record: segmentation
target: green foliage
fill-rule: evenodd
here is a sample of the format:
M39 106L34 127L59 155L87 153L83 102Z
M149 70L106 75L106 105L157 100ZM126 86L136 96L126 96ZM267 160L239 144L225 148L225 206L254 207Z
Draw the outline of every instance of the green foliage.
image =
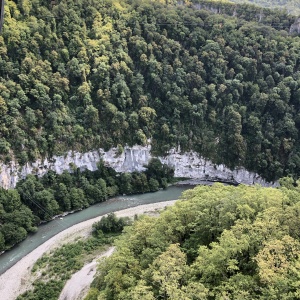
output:
M8 190L0 189L0 219L1 223L0 232L0 251L6 250L26 238L27 233L36 231L35 223L35 219L32 211L21 202L20 196L16 190Z
M47 255L42 256L35 264L32 270L32 272L36 274L37 278L34 282L34 288L21 295L16 299L21 300L29 299L33 300L58 299L61 292L66 282L71 276L74 273L82 268L89 258L98 255L106 249L108 244L112 243L114 238L103 234L101 238L91 237L85 240L81 240L72 243L66 244ZM94 294L91 291L90 294Z
M117 218L115 214L111 213L106 216L103 216L99 222L93 224L93 231L94 235L99 235L99 231L105 234L112 233L121 233L125 226L131 225L131 221L130 218L126 217Z
M299 67L300 44L298 36L288 35L295 18L283 11L266 9L247 4L238 5L227 1L186 1L181 5L174 1L94 1L84 0L73 2L63 0L50 4L46 0L30 1L7 1L4 26L0 42L0 137L0 157L6 162L16 157L21 164L55 154L62 154L71 149L82 151L102 147L106 149L118 146L118 156L122 153L122 146L136 144L147 145L150 139L154 153L165 154L170 148L179 148L183 151L193 150L216 163L223 163L230 167L243 166L260 174L268 180L274 180L288 174L296 177L300 174L299 117L298 109L300 90ZM80 207L87 199L77 200L72 204L70 198L66 207ZM118 190L109 185L107 195L114 195ZM288 1L263 1L270 3L286 4ZM53 200L45 195L50 206L54 205ZM74 190L74 194L83 194L78 190Z
M45 299L54 300L58 299L58 298L63 287L64 282L60 280L50 280L46 282L37 282L35 286L35 290L26 292L22 295L17 298L19 300L40 300Z
M130 227L125 229L125 233L116 242L117 250L111 257L99 265L99 273L93 284L93 293L104 299L244 299L297 299L298 292L300 248L299 231L294 229L300 224L298 219L300 191L296 183L289 188L284 186L279 189L243 186L234 187L217 184L210 186L199 186L184 193L181 201L161 213L159 218L146 216L138 220ZM289 182L289 178L282 181Z
M93 288L91 288L88 293L88 295L83 299L86 300L98 300L98 290Z
M146 173L148 179L154 179L158 181L158 184L163 184L164 181L170 182L174 176L174 170L169 168L166 164L162 164L160 160L156 158L152 158L149 162L147 166L146 165L147 170L145 171L145 175Z
M48 1L10 1L6 2L5 20L0 43L0 158L7 163L15 158L22 164L56 154L63 154L70 149L84 151L101 147L107 149L118 146L117 155L121 155L124 145L148 144L150 140L154 154L164 154L172 148L194 151L218 164L222 163L232 168L242 166L261 175L269 181L288 175L296 179L300 174L299 112L300 86L300 37L288 33L296 18L283 11L266 9L246 4L239 5L223 1L184 2L184 6L172 1L56 1L50 5ZM0 229L0 249L4 250L24 238L27 233L35 230L35 225L65 211L80 209L118 194L142 193L166 187L173 173L154 160L145 173L119 174L102 166L94 173L87 171L82 173L74 166L72 175L65 173L58 175L50 172L42 179L31 176L18 184L17 193L0 191L0 220L3 225ZM211 232L211 237L202 243L209 243L221 232L215 225ZM6 226L16 234L4 232ZM197 243L192 237L186 244ZM197 254L192 249L188 259ZM146 292L141 285L139 293Z

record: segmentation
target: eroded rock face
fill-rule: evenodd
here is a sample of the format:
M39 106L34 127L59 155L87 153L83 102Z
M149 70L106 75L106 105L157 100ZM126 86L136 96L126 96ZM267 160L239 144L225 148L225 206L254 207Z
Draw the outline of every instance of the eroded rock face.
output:
M131 147L125 147L123 153L119 155L117 148L113 148L106 152L102 149L83 153L69 151L65 156L56 156L42 160L38 160L33 163L28 163L24 166L20 166L14 161L7 165L0 163L0 186L7 188L14 188L19 180L24 178L30 174L41 176L52 170L59 174L66 170L71 173L75 166L83 170L87 169L93 171L97 169L97 163L102 159L105 165L113 168L118 172L124 172L143 171L151 158L151 146L135 146ZM162 162L174 168L176 177L184 177L199 180L210 180L249 184L260 184L264 186L277 186L279 183L268 183L256 173L250 172L243 168L238 168L232 171L224 165L215 165L210 161L203 158L194 152L181 153L173 148L166 157L158 157Z
M256 184L260 184L263 186L277 186L279 183L268 183L256 173L250 172L243 168L238 168L231 170L224 165L215 165L210 161L201 157L197 153L193 152L189 152L181 154L175 151L176 150L171 150L168 156L160 159L163 163L169 164L167 165L174 167L176 177L183 177L196 179L201 180L221 181L228 182L237 183L241 183L249 185Z
M300 34L300 18L297 18L293 24L291 26L289 32L292 33Z

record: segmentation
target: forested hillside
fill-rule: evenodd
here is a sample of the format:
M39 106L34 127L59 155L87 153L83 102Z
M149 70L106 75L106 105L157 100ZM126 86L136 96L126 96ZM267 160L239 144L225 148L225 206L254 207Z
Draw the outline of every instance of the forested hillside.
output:
M297 15L300 15L300 4L298 0L230 0L231 2L242 3L247 3L254 4L265 7L270 8L286 9L289 14Z
M300 257L299 222L299 201L300 197L299 182L293 186L293 180L287 178L281 181L282 187L278 189L245 186L233 187L217 184L213 186L200 186L184 193L183 199L162 213L159 218L146 216L135 222L132 226L127 228L116 244L117 250L111 257L99 264L99 273L86 300L99 299L146 300L163 299L244 299L299 299L299 261Z
M300 37L289 35L289 30L295 19L283 12L264 9L261 17L261 9L248 5L233 5L225 2L203 1L182 5L143 1L47 0L19 1L8 0L6 4L4 28L0 40L0 154L3 161L8 162L15 158L22 164L55 154L62 154L71 149L82 151L103 147L107 149L118 144L146 144L150 138L155 153L163 154L170 148L180 146L182 151L194 150L218 164L223 163L230 167L243 166L252 171L257 172L268 180L274 180L286 174L300 175L299 113L300 79L299 67ZM215 14L214 6L217 10L227 15Z

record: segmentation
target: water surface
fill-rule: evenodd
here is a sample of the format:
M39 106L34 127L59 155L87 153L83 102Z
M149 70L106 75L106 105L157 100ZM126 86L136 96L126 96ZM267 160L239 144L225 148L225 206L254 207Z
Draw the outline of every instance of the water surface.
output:
M76 224L108 213L140 205L160 202L178 199L183 191L192 187L190 186L172 186L164 190L153 193L149 193L136 195L122 196L110 199L104 202L96 204L84 210L66 216L61 219L57 219L45 224L41 225L36 233L30 235L22 242L17 245L12 249L6 252L0 256L0 274L2 274L16 263L22 258L49 239L58 233Z

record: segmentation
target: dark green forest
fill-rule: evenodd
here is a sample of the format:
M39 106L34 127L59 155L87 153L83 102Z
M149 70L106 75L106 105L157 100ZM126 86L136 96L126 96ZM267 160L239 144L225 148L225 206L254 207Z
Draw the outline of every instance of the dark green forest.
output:
M43 158L64 154L71 150L83 152L101 147L106 150L118 146L120 153L125 145L152 145L152 155L166 155L171 148L187 151L192 150L216 164L224 164L230 168L243 167L260 175L269 182L281 178L279 189L239 186L200 186L184 194L181 201L155 218L146 216L134 222L116 242L117 250L101 267L87 299L153 300L158 299L299 299L300 258L299 221L300 182L294 180L300 176L300 36L297 30L289 31L297 19L290 11L258 7L248 3L240 4L225 1L71 0L6 0L5 5L5 18L0 40L0 160L7 164L15 160L21 165ZM154 158L142 173L118 173L100 162L95 172L81 171L74 165L72 173L57 174L51 171L41 178L31 175L19 182L14 190L0 190L0 251L6 250L22 240L39 225L66 211L76 211L116 195L156 191L172 181L173 171ZM87 243L79 241L76 246L69 245L39 262L44 269L44 281L37 284L38 295L50 292L58 294L64 280L68 279L72 270L81 269L84 253L93 253L112 239L105 237L106 231L114 234L122 229L128 220L118 220L113 215L94 225L94 237ZM277 0L270 8L288 3ZM297 3L289 1L293 9L297 14ZM62 280L54 277L58 267ZM35 298L33 291L22 296ZM70 269L63 274L63 266ZM265 6L271 1L262 1Z
M231 299L251 300L258 299L299 299L300 254L299 217L300 182L294 183L292 178L286 178L281 181L281 189L241 186L236 187L219 184L212 186L199 186L184 193L181 201L163 211L159 217L143 216L131 226L126 228L124 233L116 242L116 252L99 265L98 275L92 284L92 288L85 300L104 299L125 300L184 299L188 300Z
M113 196L127 194L134 194L150 192L154 192L162 188L166 188L169 182L171 182L173 177L173 170L164 165L162 165L158 159L152 159L144 172L122 173L118 173L111 168L105 166L100 162L96 171L92 172L87 170L83 172L76 168L73 173L64 172L60 175L51 171L41 178L31 175L18 183L16 189L12 190L0 189L0 251L7 250L27 237L28 233L36 231L38 226L41 222L50 221L54 217L65 212L75 211L83 209L93 204L104 201Z
M242 166L261 175L268 180L275 180L288 174L297 179L300 175L300 36L288 33L296 18L283 11L225 2L207 1L185 3L130 0L126 1L66 0L47 1L43 0L9 0L5 6L5 20L0 42L0 157L6 164L15 159L21 164L41 158L65 154L67 150L85 151L102 147L106 149L119 145L146 145L150 139L153 154L164 155L172 148L179 148L183 151L193 150L217 164L224 164L231 168ZM0 191L0 249L4 250L25 238L27 233L35 230L39 223L65 211L81 209L113 195L153 191L165 187L173 172L155 160L145 173L119 174L101 165L95 173L81 172L74 167L73 174L64 173L60 175L50 172L42 178L31 176L18 183L16 190Z
M274 8L281 9L285 9L289 14L300 15L300 4L298 0L230 0L230 2L241 3L247 3L274 9Z
M258 173L268 180L274 180L286 175L300 176L299 111L300 87L299 59L300 55L300 38L288 32L296 18L283 11L263 9L264 18L258 23L261 8L250 5L235 5L225 2L199 1L210 8L220 8L224 15L216 14L209 10L197 9L199 3L181 5L171 2L166 3L141 1L54 0L6 1L4 28L0 40L0 155L6 163L16 158L21 164L43 157L64 153L70 149L84 151L101 147L108 149L119 144L123 145L144 144L151 138L153 154L165 154L171 148L180 146L181 151L193 150L217 164L223 163L230 167L243 166Z

